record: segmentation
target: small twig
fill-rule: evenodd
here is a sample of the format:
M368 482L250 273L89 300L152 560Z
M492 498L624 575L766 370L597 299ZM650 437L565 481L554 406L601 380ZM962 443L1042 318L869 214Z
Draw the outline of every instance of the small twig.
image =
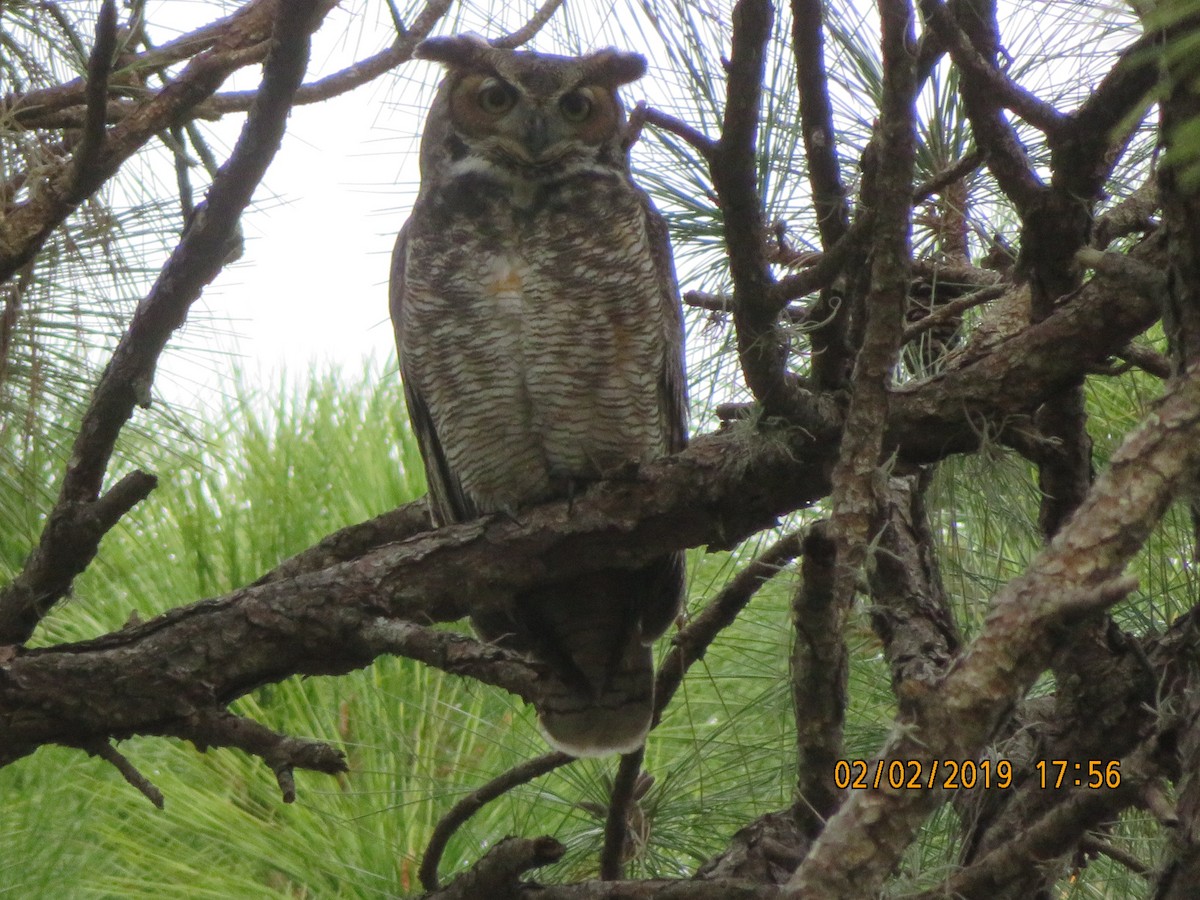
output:
M469 818L491 801L514 789L575 760L575 758L560 752L551 752L525 762L503 773L460 800L437 822L423 856L418 872L421 883L428 892L438 888L438 867L446 846L453 835Z
M1005 285L995 285L972 292L938 307L931 313L904 327L902 342L906 343L935 328L956 318L967 310L991 301L1003 295L1009 288Z
M142 794L158 809L164 809L164 796L130 761L105 739L99 739L81 746L88 754L103 759L117 769L125 780Z
M631 113L629 126L632 136L640 131L642 124L648 124L674 135L692 147L710 164L717 150L717 143L692 126L681 120L640 102Z
M628 812L635 793L644 757L644 746L636 751L622 756L614 781L605 824L604 841L600 857L600 878L605 881L620 880L624 875L623 858L628 832Z
M392 46L325 77L300 86L295 93L292 105L299 106L322 102L355 89L410 60L414 49L429 33L450 8L452 0L430 0L409 29L398 37ZM237 91L217 94L201 106L201 113L218 117L226 113L243 111L252 107L257 91Z
M672 640L672 648L663 661L657 676L655 690L655 725L660 721L662 712L680 685L684 675L691 665L704 657L708 647L722 630L730 625L758 590L801 552L803 532L792 532L779 539L730 579L721 590Z
M694 308L726 314L732 312L732 297L726 294L715 294L698 291L688 291L683 294L682 300L685 305Z
M508 34L490 41L492 46L504 49L514 49L523 45L533 38L544 26L562 4L564 0L545 0L541 6L522 27Z
M172 155L176 177L176 182L180 204L181 220L185 222L192 216L195 207L194 196L190 175L190 162L188 158L184 141L185 130L179 126L172 126L162 138Z
M872 234L875 218L870 212L865 212L856 219L838 242L828 250L817 257L811 266L800 272L784 277L770 287L768 295L777 310L791 301L827 287L855 260L861 256Z
M82 136L73 155L71 180L66 192L67 203L76 203L88 196L90 184L89 171L95 163L104 145L108 80L117 42L117 21L115 0L103 0L97 20L93 48L89 57L86 90L86 113Z
M957 162L917 186L913 194L913 205L919 204L948 186L964 178L984 164L985 160L983 153L976 149L966 154Z
M202 753L211 747L233 747L260 758L270 766L275 775L285 804L295 801L294 769L298 768L330 774L338 774L348 771L344 753L326 742L294 737L276 732L256 721L221 710L212 709L199 711L166 732L191 741Z
M1079 842L1080 849L1086 853L1094 855L1098 854L1106 856L1138 875L1148 877L1154 872L1153 868L1142 861L1134 855L1092 834L1087 834Z

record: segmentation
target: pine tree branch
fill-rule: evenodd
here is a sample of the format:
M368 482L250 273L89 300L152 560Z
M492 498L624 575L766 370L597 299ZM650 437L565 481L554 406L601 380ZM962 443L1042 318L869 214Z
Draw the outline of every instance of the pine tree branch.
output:
M0 643L24 643L38 623L95 556L101 537L132 504L99 497L103 481L117 438L137 405L148 406L157 361L172 333L185 321L188 309L224 265L224 248L281 142L292 97L307 64L309 34L321 21L313 15L319 0L290 0L281 6L272 36L273 47L264 66L262 86L230 159L220 171L153 286L138 307L103 374L81 422L56 503L38 545L20 575L0 593ZM99 166L106 151L101 146L80 179L89 192L99 185L87 173ZM143 498L154 485L148 476L142 476L138 489L128 491L134 503ZM120 514L103 518L98 507L117 510Z
M1185 378L1178 379L1113 456L1109 468L1099 477L1082 506L1026 571L999 590L982 631L913 720L898 723L879 757L884 760L918 760L929 766L934 759L974 759L1008 710L1047 665L1066 627L1111 606L1132 591L1135 582L1121 574L1169 505L1200 465L1200 366L1193 366ZM893 791L886 789L854 791L823 832L790 884L828 898L857 897L877 891L922 821L942 799L933 791Z

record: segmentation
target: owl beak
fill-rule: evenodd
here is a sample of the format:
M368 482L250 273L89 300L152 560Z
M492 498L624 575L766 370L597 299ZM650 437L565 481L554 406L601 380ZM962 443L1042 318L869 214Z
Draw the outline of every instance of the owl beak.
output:
M529 114L522 131L522 143L532 159L537 160L553 142L550 134L546 117L536 110Z

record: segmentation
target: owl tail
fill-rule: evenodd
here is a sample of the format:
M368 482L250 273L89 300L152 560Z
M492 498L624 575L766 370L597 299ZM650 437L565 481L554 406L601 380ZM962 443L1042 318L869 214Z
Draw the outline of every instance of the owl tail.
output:
M510 608L476 613L472 620L481 637L538 659L550 669L538 710L541 726L550 745L573 756L596 756L634 751L646 740L654 710L654 675L651 642L665 631L680 608L684 585L683 554L669 554L637 570L605 570L538 588L516 598Z
M646 740L654 710L654 655L643 640L636 605L629 602L629 572L613 572L591 575L586 582L563 584L552 598L540 594L521 599L536 605L536 617L554 633L552 645L544 655L557 677L552 679L538 708L542 731L553 748L574 756L602 756L635 751ZM612 588L626 588L621 594Z
M480 635L545 662L551 673L538 709L541 726L551 746L575 756L596 756L634 751L643 743L651 725L654 705L653 657L649 644L664 631L678 610L683 588L683 557L673 553L636 570L606 570L539 588L517 598L511 609L473 618Z

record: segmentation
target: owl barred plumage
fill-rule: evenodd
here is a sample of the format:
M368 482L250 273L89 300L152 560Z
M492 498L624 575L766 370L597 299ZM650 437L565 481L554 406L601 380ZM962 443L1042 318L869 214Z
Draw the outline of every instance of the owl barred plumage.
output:
M687 443L681 312L665 224L630 176L624 112L615 90L645 73L642 57L609 49L578 58L497 49L472 36L427 39L416 54L448 67L426 122L421 148L421 188L411 216L399 236L393 258L391 309L409 413L423 454L434 518L440 525L560 497L630 462L676 452ZM480 636L548 663L554 677L537 712L551 744L576 756L631 751L645 741L653 706L652 640L665 631L682 602L684 570L682 554L670 554L638 570L605 570L521 594L508 608L472 616Z

